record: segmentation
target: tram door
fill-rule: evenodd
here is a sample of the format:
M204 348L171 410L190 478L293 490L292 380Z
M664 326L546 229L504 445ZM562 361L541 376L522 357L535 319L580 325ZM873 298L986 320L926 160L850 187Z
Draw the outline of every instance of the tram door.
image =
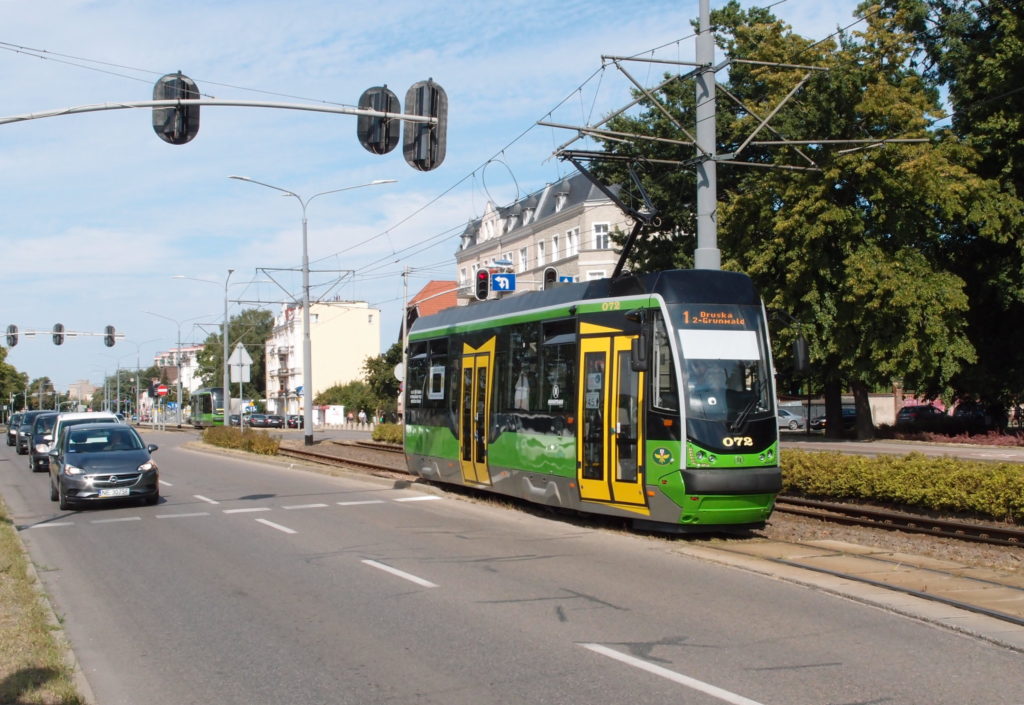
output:
M581 391L578 411L579 427L577 455L578 465L578 479L581 499L631 505L644 505L642 468L639 462L642 439L642 407L643 374L630 369L630 345L635 336L621 335L581 337L580 348Z
M463 344L460 387L460 461L463 479L466 483L489 485L491 481L488 466L488 432L491 414L491 390L493 383L493 365L496 342L494 337L478 349Z

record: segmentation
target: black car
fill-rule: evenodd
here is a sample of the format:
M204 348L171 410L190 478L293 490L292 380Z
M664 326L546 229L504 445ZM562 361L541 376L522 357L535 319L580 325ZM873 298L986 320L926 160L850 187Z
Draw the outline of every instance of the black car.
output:
M34 419L39 415L52 412L42 410L30 410L22 413L20 426L18 428L16 443L16 452L20 455L28 455L31 443L32 431Z
M843 407L841 410L842 430L852 430L856 424L856 409L849 407ZM810 428L814 430L823 430L827 428L827 420L825 415L821 415L811 420L810 424Z
M905 406L899 409L897 413L896 420L897 424L910 424L927 421L934 418L946 416L945 412L930 404L916 405Z
M146 445L136 430L129 425L113 423L96 423L71 426L62 433L58 447L52 449L49 454L50 500L58 501L61 510L68 510L79 504L102 503L119 500L136 500L155 505L159 500L158 468L150 456L158 447L153 444Z
M29 467L33 472L47 470L49 465L48 449L52 442L52 435L58 412L48 412L36 416L33 422L29 446Z
M304 427L304 417L301 415L297 415L293 414L287 416L286 422L288 428L295 428L300 429Z
M285 418L279 415L267 415L267 421L266 426L270 428L284 428L285 424Z
M229 414L229 426L241 426L241 416L237 414Z
M268 418L266 414L254 413L248 416L246 420L247 425L253 428L264 428L268 427Z

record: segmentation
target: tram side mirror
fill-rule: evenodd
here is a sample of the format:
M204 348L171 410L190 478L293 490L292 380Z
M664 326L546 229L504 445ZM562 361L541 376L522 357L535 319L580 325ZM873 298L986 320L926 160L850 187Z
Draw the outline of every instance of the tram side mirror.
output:
M802 334L797 336L793 343L793 349L794 371L801 374L807 374L810 369L809 361L808 344L806 339Z
M647 371L649 368L649 353L648 336L646 331L641 331L638 336L632 340L630 354L630 366L632 371L639 372Z

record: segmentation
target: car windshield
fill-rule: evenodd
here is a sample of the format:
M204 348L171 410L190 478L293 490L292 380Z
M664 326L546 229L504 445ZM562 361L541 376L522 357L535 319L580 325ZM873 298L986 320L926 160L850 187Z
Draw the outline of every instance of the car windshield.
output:
M56 415L48 415L44 416L38 417L34 423L33 430L35 434L44 434L52 431L56 420Z
M79 453L125 451L141 450L143 448L141 440L133 430L119 425L112 425L108 428L73 429L69 431L68 444L68 451Z

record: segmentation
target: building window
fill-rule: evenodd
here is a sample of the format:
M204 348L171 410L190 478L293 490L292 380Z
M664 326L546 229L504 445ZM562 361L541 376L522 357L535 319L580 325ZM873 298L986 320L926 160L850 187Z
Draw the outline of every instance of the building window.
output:
M545 254L545 241L541 241L536 244L537 256L537 267L542 266L546 263Z
M528 268L528 248L524 247L519 250L519 272L525 272Z
M555 212L560 212L566 204L568 195L564 193L557 193L555 200Z
M468 281L467 275L467 271L465 267L460 269L460 285L466 285Z
M604 270L595 270L593 271L587 271L587 277L588 281L592 281L601 279L605 278L606 274Z
M551 252L551 261L554 262L558 260L560 256L559 253L559 246L560 244L558 235L553 235L551 241L552 245Z
M609 233L609 226L606 222L599 224L595 224L593 229L594 235L594 249L601 250L610 249L611 243Z
M566 232L567 240L567 251L566 253L567 257L576 257L578 254L579 241L578 243L579 233L579 228L574 228Z

